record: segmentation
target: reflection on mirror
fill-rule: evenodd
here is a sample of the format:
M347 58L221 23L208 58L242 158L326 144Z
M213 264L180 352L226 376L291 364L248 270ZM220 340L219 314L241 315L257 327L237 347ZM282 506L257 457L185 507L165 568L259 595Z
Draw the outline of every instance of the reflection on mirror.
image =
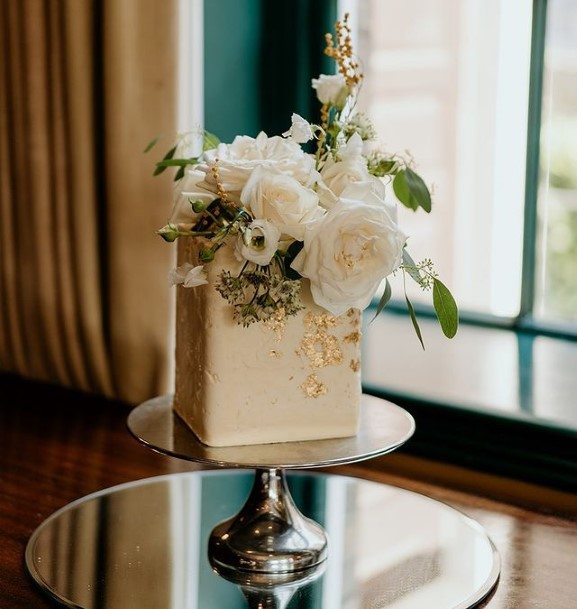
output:
M329 555L322 572L296 586L284 585L263 595L262 582L242 588L213 571L208 559L207 540L214 525L240 510L254 482L252 473L224 472L187 473L135 482L88 497L64 509L43 524L31 541L27 554L28 567L42 588L53 588L61 600L86 609L242 609L254 607L285 609L369 609L377 606L389 609L407 609L468 607L474 598L478 601L495 583L499 568L498 556L482 529L454 509L411 492L351 478L322 475L289 475L289 486L300 511L324 525L329 537Z

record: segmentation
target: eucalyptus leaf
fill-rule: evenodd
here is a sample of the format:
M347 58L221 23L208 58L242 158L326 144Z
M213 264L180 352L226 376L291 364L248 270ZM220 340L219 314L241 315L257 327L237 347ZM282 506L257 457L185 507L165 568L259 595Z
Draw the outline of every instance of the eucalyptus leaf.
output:
M444 335L449 338L453 338L457 333L459 321L458 308L456 303L449 289L439 280L436 277L433 281L433 303L437 317L441 326Z
M161 136L158 136L156 137L148 143L143 152L144 153L146 153L150 151L156 144L159 141L160 137Z
M288 248L285 254L284 259L285 272L288 279L296 280L301 278L300 274L290 266L293 261L304 246L303 242L299 241L294 241Z
M419 206L425 210L425 212L430 213L432 208L431 197L429 190L422 178L415 172L409 168L405 168L406 176L406 180L412 195L417 201Z
M390 301L392 294L392 289L388 279L385 279L385 288L380 300L379 301L376 312L374 316L370 322L371 324L375 320L382 311L386 305Z
M220 139L215 135L207 131L204 131L203 142L203 151L204 151L216 148L220 143Z
M412 258L408 251L404 247L402 255L403 264L403 268L409 275L417 284L421 285L422 279L421 273L418 271L417 266L415 262Z
M407 207L415 211L420 207L424 209L428 214L431 210L431 198L429 190L423 180L414 171L407 167L399 171L396 175L393 181L393 189L400 202Z
M420 327L417 320L414 308L412 304L405 293L405 297L410 317L415 331L424 351L425 347L421 332Z

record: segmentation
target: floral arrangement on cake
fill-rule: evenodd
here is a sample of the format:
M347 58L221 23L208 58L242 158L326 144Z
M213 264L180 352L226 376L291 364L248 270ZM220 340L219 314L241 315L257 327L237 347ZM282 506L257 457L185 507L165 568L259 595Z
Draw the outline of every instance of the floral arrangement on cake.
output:
M355 109L363 76L352 46L347 16L336 24L336 36L327 33L325 54L334 59L338 72L311 80L320 104L320 121L316 125L293 113L291 127L281 136L269 136L262 132L255 138L240 135L230 144L221 143L215 135L201 131L184 134L156 165L155 176L172 167L177 167L175 205L169 222L157 233L170 243L179 238L195 238L199 244L199 264L184 264L171 271L171 284L191 288L208 283L205 266L213 261L221 248L232 248L239 263L238 274L223 269L214 288L229 302L235 320L244 326L268 320L280 312L285 316L293 315L303 308L300 296L303 279L308 282L315 303L337 317L351 308L363 310L371 303L380 286L384 287L375 315L379 314L393 295L388 277L398 272L432 293L434 307L444 335L454 337L458 324L458 308L449 290L439 279L430 259L414 262L407 250L407 237L397 223L397 205L430 213L432 206L429 189L404 156L388 154L371 147L377 136L369 118ZM406 305L418 338L423 343L414 308L405 292Z

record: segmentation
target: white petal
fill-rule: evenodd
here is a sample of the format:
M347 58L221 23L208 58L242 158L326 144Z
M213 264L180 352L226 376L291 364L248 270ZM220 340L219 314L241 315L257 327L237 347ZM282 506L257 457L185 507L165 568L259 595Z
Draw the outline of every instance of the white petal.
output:
M200 265L195 267L191 268L184 279L183 283L184 287L189 288L195 287L201 285L207 284L208 282L206 274L206 271L202 265Z

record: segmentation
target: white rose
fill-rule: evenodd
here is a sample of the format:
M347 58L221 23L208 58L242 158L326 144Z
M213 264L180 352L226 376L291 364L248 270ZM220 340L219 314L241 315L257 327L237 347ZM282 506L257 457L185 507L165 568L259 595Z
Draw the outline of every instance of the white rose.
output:
M262 219L257 219L252 222L238 238L235 250L236 255L239 260L247 260L261 266L265 266L269 264L277 250L280 237L280 232L278 228L266 220Z
M312 79L312 88L316 90L317 97L322 104L326 104L334 106L338 108L342 108L346 102L346 99L350 92L346 84L346 81L343 75L339 73L340 74L330 75L321 74L318 79Z
M179 226L189 226L197 222L198 216L192 208L191 201L195 201L200 200L207 204L213 201L217 197L214 193L199 186L199 183L203 181L205 176L204 172L188 167L185 171L183 178L177 182L174 188L174 200L173 209L169 221L169 223Z
M202 265L196 266L189 263L186 263L172 270L169 274L169 280L172 285L176 285L183 284L185 288L190 288L206 284L208 283L206 271Z
M198 167L205 175L201 186L216 193L216 185L212 171L217 158L220 179L225 190L233 200L238 202L240 198L240 193L254 169L261 166L274 167L296 179L302 184L309 186L315 183L318 179L318 173L315 169L315 162L314 157L305 153L295 141L278 136L270 137L262 132L255 138L244 136L237 136L231 144L220 144L216 149L204 152L203 161Z
M302 144L311 140L314 136L313 128L309 122L299 115L293 112L291 119L292 124L290 129L283 133L283 137L289 137L298 144Z
M362 140L358 134L354 134L348 141L345 146L341 147L338 152L338 160L334 160L332 157L328 159L321 171L321 177L324 182L336 196L340 196L342 192L351 182L362 181L367 181L370 175L367 166L367 162L365 158L362 154L363 144Z
M306 224L323 215L324 211L319 205L318 195L310 189L305 187L292 177L276 170L264 167L260 167L254 170L241 193L241 202L255 218L263 218L271 222L284 234L299 240L303 240Z
M291 266L303 276L309 278L314 301L335 315L340 315L350 308L364 309L368 306L382 280L400 266L406 237L393 220L385 207L358 202L339 201L325 216L307 228L303 248L293 262Z
M366 204L373 205L386 208L393 221L397 223L397 205L393 202L386 201L386 188L382 180L374 176L370 176L370 180L361 182L353 182L349 184L341 194L340 199L346 203L353 204L360 201Z

